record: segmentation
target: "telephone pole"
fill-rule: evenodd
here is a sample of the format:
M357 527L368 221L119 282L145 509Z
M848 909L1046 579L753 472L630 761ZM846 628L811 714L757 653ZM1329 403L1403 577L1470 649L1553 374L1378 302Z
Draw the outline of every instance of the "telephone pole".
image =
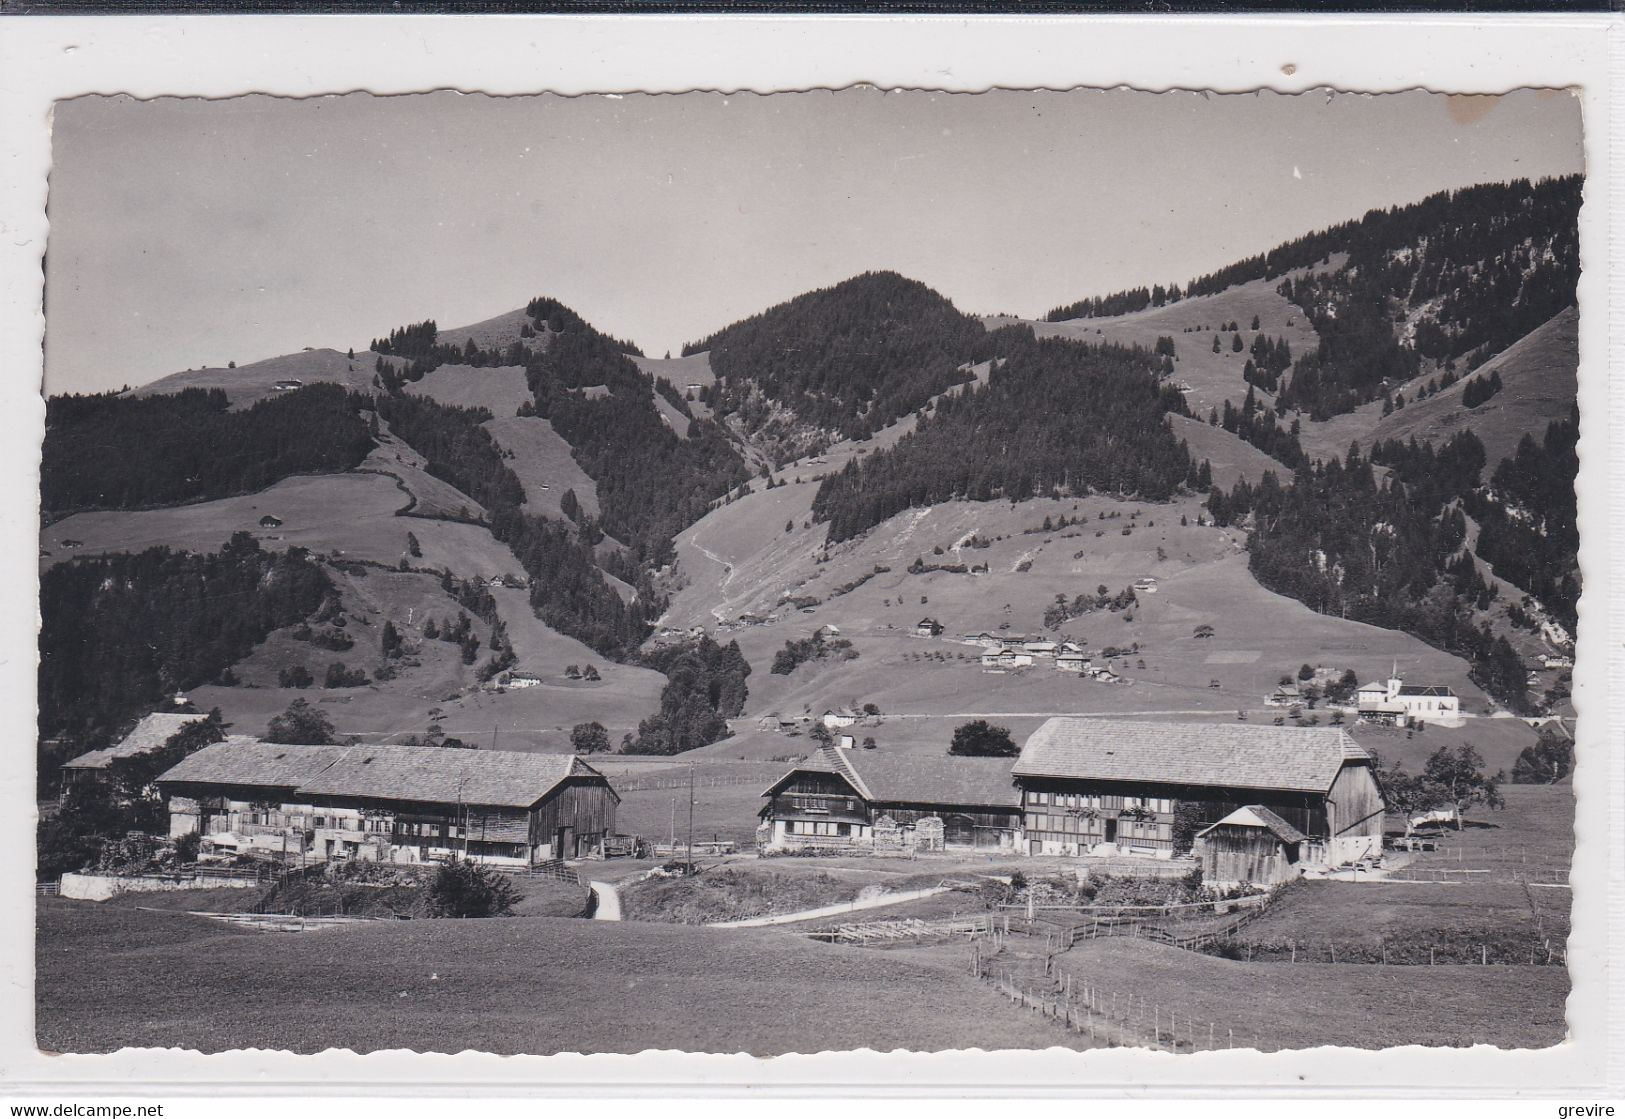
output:
M695 791L695 775L694 766L691 761L689 768L690 783L689 788L688 823L688 831L686 855L687 861L685 876L691 876L693 872L693 820Z

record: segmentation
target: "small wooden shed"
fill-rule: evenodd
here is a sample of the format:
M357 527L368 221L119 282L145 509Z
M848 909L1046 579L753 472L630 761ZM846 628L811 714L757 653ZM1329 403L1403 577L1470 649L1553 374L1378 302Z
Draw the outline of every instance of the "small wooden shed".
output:
M1307 837L1277 814L1260 805L1249 805L1237 809L1196 835L1196 845L1201 857L1204 885L1222 888L1244 885L1274 886L1299 875L1300 846Z

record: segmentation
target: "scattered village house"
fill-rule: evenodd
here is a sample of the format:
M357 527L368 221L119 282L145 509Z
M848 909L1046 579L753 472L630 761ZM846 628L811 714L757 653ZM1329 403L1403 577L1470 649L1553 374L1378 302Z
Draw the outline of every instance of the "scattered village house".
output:
M522 868L548 859L587 856L614 830L618 796L603 775L575 756L389 745L343 746L282 745L253 741L219 743L199 750L156 780L169 811L171 836L199 833L207 850L298 859L420 863L462 856L477 862Z
M1030 666L1034 663L1033 655L1023 650L1019 651L1009 648L984 650L980 659L982 668L989 670L1003 671L1015 668Z
M506 687L514 689L522 689L536 686L542 683L540 676L534 673L526 671L510 671L501 678Z
M833 729L843 728L855 724L861 717L860 713L847 708L844 707L826 710L821 717L821 721L826 728Z
M1092 667L1092 659L1079 651L1062 651L1057 654L1055 660L1057 670L1061 671L1081 673L1087 672Z
M913 632L916 637L935 638L943 632L944 627L934 618L926 617L917 622Z
M1301 705L1304 701L1304 697L1301 691L1293 684L1281 684L1270 695L1265 698L1265 705L1271 707L1293 707Z
M1154 577L1144 577L1135 581L1132 585L1132 589L1137 593L1157 593L1158 589L1158 580Z
M886 757L829 746L793 768L764 792L768 802L760 812L759 844L764 852L828 849L862 852L946 847L1015 852L1021 847L1020 797L1011 780L1011 759L936 756Z
M1385 684L1374 682L1361 686L1356 692L1357 714L1362 721L1405 726L1419 721L1447 726L1461 726L1460 700L1451 688L1442 685L1406 686L1395 668Z
M1196 833L1243 807L1265 807L1305 835L1300 856L1304 865L1339 866L1381 853L1384 802L1371 759L1342 729L1052 718L1028 739L1012 771L1023 795L1025 835L1029 853L1071 855L1122 852L1166 858L1193 841Z
M170 738L190 724L203 720L207 716L199 712L155 712L142 717L128 734L114 745L79 755L63 764L61 796L65 799L73 788L106 781L110 767L115 760L152 753L164 747Z

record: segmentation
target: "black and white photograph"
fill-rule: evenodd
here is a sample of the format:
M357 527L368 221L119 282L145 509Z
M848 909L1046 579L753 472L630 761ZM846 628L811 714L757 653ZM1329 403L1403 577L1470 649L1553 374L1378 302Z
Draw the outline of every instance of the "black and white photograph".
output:
M859 86L797 92L176 97L102 93L58 101L51 115L39 535L33 1038L46 1054L148 1049L558 1054L1137 1049L1178 1058L1328 1047L1547 1050L1570 1041L1577 644L1585 600L1576 481L1591 415L1580 412L1581 213L1590 206L1580 97L1556 87L1481 94L1106 88L956 92Z

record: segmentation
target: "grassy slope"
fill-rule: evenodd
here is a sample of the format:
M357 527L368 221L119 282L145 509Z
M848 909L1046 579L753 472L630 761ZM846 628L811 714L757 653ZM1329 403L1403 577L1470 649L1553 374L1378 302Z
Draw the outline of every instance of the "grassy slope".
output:
M560 502L565 491L573 489L583 509L596 518L600 509L595 483L574 459L570 446L553 428L548 420L538 417L518 417L510 415L489 421L484 425L502 448L513 456L507 463L525 488L527 512L554 518L563 518Z
M708 930L640 923L607 924L552 918L369 924L295 935L245 933L193 918L44 898L38 910L36 1039L48 1051L99 1052L126 1046L176 1046L214 1051L257 1046L315 1052L330 1047L456 1052L469 1048L496 1053L635 1052L650 1048L770 1054L841 1049L1028 1048L1085 1044L1003 999L965 973L963 961L822 945L771 930ZM886 1014L853 1013L863 1005L887 1005Z
M466 520L484 517L488 513L481 504L449 483L430 474L424 456L392 433L386 422L379 420L378 444L362 463L359 470L380 472L397 480L409 499L411 515L422 517L443 517L460 520Z
M427 396L441 404L469 408L485 408L495 418L513 417L521 404L532 399L522 366L501 366L479 367L457 364L448 364L437 367L418 381L405 385L406 393Z
M1236 321L1245 346L1250 347L1256 332L1249 329L1254 314L1260 318L1260 332L1269 336L1286 338L1295 356L1314 349L1319 339L1301 311L1277 293L1278 280L1241 284L1225 291L1125 315L1071 320L1057 323L1029 322L1039 337L1056 336L1089 341L1136 345L1151 350L1159 336L1172 336L1176 346L1174 381L1191 385L1186 397L1193 412L1204 419L1211 408L1222 412L1225 399L1240 405L1248 388L1241 375L1249 352L1233 353L1231 332L1217 330L1221 324ZM1220 353L1212 353L1212 336L1220 333ZM990 327L1019 320L989 319ZM1260 401L1274 401L1270 394L1258 393ZM1187 332L1187 328L1207 326L1207 330Z
M353 361L337 350L322 348L269 358L234 368L210 367L176 373L131 390L131 395L140 396L178 392L192 387L224 390L233 408L242 409L276 394L274 382L285 379L297 379L307 383L335 383L360 391L369 390L375 371L376 354L359 351Z
M1289 480L1292 472L1282 463L1231 433L1202 419L1170 415L1169 420L1175 437L1186 442L1193 460L1199 463L1204 460L1210 462L1214 484L1227 491L1241 479L1256 484L1266 471L1272 471L1282 480Z
M853 702L876 702L889 717L883 727L862 729L887 749L942 751L955 723L972 714L995 714L1020 735L1051 713L1203 712L1229 720L1241 706L1262 717L1261 701L1280 675L1304 662L1353 669L1362 680L1386 674L1395 660L1408 677L1449 683L1472 704L1483 702L1461 662L1402 634L1323 615L1259 587L1247 571L1239 532L1194 526L1195 502L1157 506L1095 498L1075 502L1044 500L1019 505L956 502L903 513L858 540L831 549L829 564L817 564L822 532L803 527L813 487L810 482L757 492L711 513L679 539L680 566L691 582L674 597L667 622L685 627L772 609L785 591L824 598L811 615L783 609L779 622L730 632L754 667L747 715L736 737L705 749L712 756L769 757L807 749L807 740L755 731L754 718L773 711L787 714ZM1115 592L1145 573L1159 577L1160 591L1144 598L1130 623L1120 614L1085 615L1061 628L1092 648L1141 642L1142 655L1116 662L1136 683L1130 687L1095 685L1041 666L1022 674L991 675L980 672L979 651L950 638L1009 622L1012 632L1039 633L1043 609L1059 593L1091 592L1102 582ZM861 653L857 661L808 663L786 678L768 673L774 652L825 623L837 625ZM987 575L905 574L916 555L930 562L989 563ZM1534 736L1525 726L1495 724L1499 756L1509 759ZM1090 517L1088 524L1044 534L1022 532L1060 514ZM943 640L923 641L907 633L924 613L948 627ZM828 592L879 565L893 568L846 595L831 598ZM988 549L951 549L972 531L997 541ZM1191 632L1201 623L1215 626L1217 637L1197 642ZM947 662L922 659L926 652L946 654ZM1033 564L1025 574L1013 570L1024 559Z
M1461 397L1468 378L1426 400L1411 404L1378 421L1373 437L1442 441L1464 426L1470 426L1484 443L1490 471L1500 460L1513 454L1522 435L1529 431L1539 440L1551 420L1567 419L1577 395L1578 337L1578 312L1571 308L1561 313L1472 374L1483 377L1498 370L1505 384L1502 391L1472 411L1461 408Z

